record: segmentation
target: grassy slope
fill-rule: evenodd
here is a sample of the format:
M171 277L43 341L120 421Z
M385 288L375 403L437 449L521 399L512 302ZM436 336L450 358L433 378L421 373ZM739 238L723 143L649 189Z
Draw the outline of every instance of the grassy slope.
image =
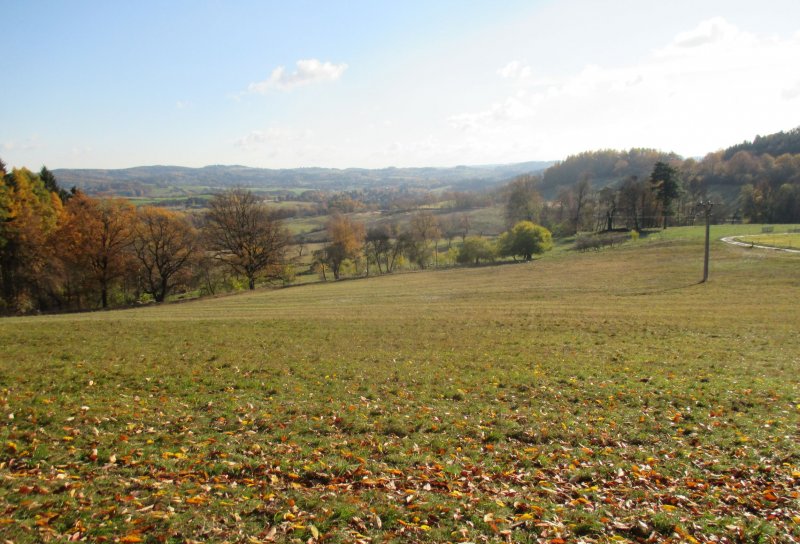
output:
M535 263L408 274L248 294L140 310L0 320L0 505L0 534L19 542L77 535L94 541L187 540L242 541L292 537L354 542L362 534L377 541L511 540L520 542L584 536L600 541L658 538L786 541L789 533L800 538L798 496L800 481L800 338L798 257L714 244L710 283L700 286L702 229L673 229L612 251L581 254L561 251ZM735 226L721 231L743 235L747 227Z
M765 234L742 237L740 241L751 242L755 244L781 248L796 249L800 249L800 234L796 233L780 233L776 234Z

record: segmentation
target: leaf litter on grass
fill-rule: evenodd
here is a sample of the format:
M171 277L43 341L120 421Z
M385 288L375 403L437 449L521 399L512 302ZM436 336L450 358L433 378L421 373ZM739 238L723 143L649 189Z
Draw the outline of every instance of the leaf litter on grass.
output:
M14 347L0 358L0 498L0 533L10 541L175 542L446 542L789 542L800 539L800 473L797 315L791 302L799 290L783 260L736 262L705 292L686 290L630 297L649 281L644 268L693 247L674 242L658 247L492 270L422 274L313 288L313 294L258 293L240 315L209 317L211 302L130 313L2 321L2 344ZM447 294L421 307L394 295L410 289ZM751 288L771 303L767 308L738 304ZM738 279L761 273L770 278L758 286ZM364 300L336 311L334 299ZM663 281L682 279L680 265ZM607 279L633 277L615 285ZM723 317L737 310L737 321Z

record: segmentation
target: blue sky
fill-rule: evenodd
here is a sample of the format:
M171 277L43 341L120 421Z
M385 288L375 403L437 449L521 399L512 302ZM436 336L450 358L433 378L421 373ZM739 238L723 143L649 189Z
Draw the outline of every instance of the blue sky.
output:
M0 0L4 38L0 58L0 157L10 166L62 168L114 168L158 164L193 166L229 164L277 168L312 166L335 167L437 166L561 159L584 150L651 146L693 157L763 134L800 126L800 4L797 0L727 1L706 0L418 1L254 1L86 2Z

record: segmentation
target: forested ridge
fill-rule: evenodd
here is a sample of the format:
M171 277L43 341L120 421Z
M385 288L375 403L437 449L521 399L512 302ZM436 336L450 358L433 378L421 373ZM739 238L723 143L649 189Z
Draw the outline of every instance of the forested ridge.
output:
M610 191L620 194L631 191L634 184L642 184L651 173L656 163L665 162L676 169L680 187L680 197L676 203L676 215L688 216L696 202L710 200L715 203L717 220L761 222L800 222L800 127L789 131L756 138L752 141L711 153L700 159L690 158L684 159L677 155L656 150L635 148L628 151L608 150L586 152L571 156L547 169L542 176L537 186L543 197L561 202L574 199L579 185L597 192L606 190L606 200L612 197ZM615 202L607 202L612 209Z
M731 159L738 151L747 151L755 155L769 154L775 157L785 154L800 154L800 126L786 132L782 131L777 133L765 136L756 136L753 141L747 141L730 147L725 150L725 159Z

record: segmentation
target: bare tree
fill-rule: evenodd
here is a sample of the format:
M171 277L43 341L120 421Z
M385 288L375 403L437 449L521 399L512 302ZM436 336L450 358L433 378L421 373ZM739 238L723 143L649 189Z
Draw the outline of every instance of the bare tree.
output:
M365 241L365 250L367 254L367 260L375 262L378 269L379 274L384 273L381 263L385 263L386 272L391 272L390 267L389 256L393 246L391 238L392 236L392 229L390 225L379 225L369 229L366 234Z
M539 177L529 174L525 174L516 178L508 185L507 190L508 191L505 211L506 221L509 227L522 220L535 222L539 221L544 202L537 189L541 181Z
M215 256L233 269L235 273L243 275L248 279L249 288L254 290L256 278L261 276L279 277L290 238L280 221L272 216L255 195L245 189L232 189L216 195L210 201L204 230L209 249L214 252Z
M438 240L441 235L440 225L438 219L429 211L418 211L411 219L409 223L409 232L416 245L416 250L412 259L417 263L420 268L424 268L429 254L429 249L428 245L430 241L434 242L435 263L438 267Z
M146 292L150 293L157 302L163 302L180 277L187 276L198 252L196 233L189 223L181 216L174 212L160 208L147 206L137 210L137 219L133 231L132 246L141 268L141 277L144 281Z
M575 206L573 219L574 229L577 234L581 227L582 216L589 201L591 190L591 180L589 174L583 174L580 179L575 185L573 189Z

